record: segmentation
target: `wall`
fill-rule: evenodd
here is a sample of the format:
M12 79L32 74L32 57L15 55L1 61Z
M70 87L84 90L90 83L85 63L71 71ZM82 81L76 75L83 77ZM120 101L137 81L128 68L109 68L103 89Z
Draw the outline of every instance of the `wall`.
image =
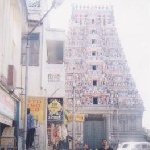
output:
M20 14L17 2L15 2L15 0L12 1L8 0L9 1L2 0L0 6L2 7L1 10L0 15L2 15L0 18L1 18L0 27L1 25L0 38L0 42L1 48L0 46L1 53L0 58L1 56L0 63L1 67L0 73L7 77L7 73L8 65L11 64L15 66L15 70L20 70L20 59L21 39L22 25L21 14ZM16 77L19 77L20 75L19 71L18 73L17 71ZM19 84L19 80L18 79L17 84Z

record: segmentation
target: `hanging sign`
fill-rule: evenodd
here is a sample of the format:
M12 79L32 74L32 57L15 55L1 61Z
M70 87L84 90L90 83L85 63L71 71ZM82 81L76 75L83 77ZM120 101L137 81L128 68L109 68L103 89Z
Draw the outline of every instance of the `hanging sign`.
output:
M63 122L63 117L64 119L63 115L64 117L63 112L63 99L61 98L48 98L47 113L47 121L48 123L55 122Z

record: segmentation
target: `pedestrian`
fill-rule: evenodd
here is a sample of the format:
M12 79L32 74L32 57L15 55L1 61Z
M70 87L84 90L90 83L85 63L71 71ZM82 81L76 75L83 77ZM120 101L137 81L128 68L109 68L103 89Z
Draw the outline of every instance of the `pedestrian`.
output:
M35 128L34 123L34 118L30 112L30 110L31 109L27 108L27 130L26 145L26 149L32 148L32 145L34 141Z
M86 144L84 144L84 146L83 150L89 150L89 146Z
M106 139L102 139L101 143L102 145L102 147L98 150L112 150L114 149L110 147L108 141Z

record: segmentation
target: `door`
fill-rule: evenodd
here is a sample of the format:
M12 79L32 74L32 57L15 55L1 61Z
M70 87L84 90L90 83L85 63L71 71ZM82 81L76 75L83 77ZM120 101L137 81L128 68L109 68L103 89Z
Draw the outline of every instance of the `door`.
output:
M101 141L103 138L106 138L106 136L104 124L104 120L102 121L85 121L84 124L84 143L88 144L90 149L95 150L96 148L98 149L100 147Z

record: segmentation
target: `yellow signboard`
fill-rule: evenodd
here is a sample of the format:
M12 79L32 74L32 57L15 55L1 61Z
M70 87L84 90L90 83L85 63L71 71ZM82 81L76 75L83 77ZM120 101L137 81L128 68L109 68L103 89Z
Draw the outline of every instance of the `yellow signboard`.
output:
M84 114L75 114L75 121L79 122L83 122L85 119L85 118ZM69 113L67 116L69 122L71 122L73 119L72 113Z
M39 97L28 97L28 108L30 108L31 112L36 120L40 122L41 123L43 123L44 119L45 109L44 110L45 102L44 104L45 100L46 99Z
M45 98L43 97L33 97L29 96L27 100L27 107L31 109L30 110L33 115L35 120L36 120L40 123L43 123L45 119L45 106L46 108L45 103ZM22 109L22 120L24 117L24 100L22 97L22 107L21 105Z
M86 119L85 118L84 114L76 114L75 116L75 120L81 122L82 122Z

